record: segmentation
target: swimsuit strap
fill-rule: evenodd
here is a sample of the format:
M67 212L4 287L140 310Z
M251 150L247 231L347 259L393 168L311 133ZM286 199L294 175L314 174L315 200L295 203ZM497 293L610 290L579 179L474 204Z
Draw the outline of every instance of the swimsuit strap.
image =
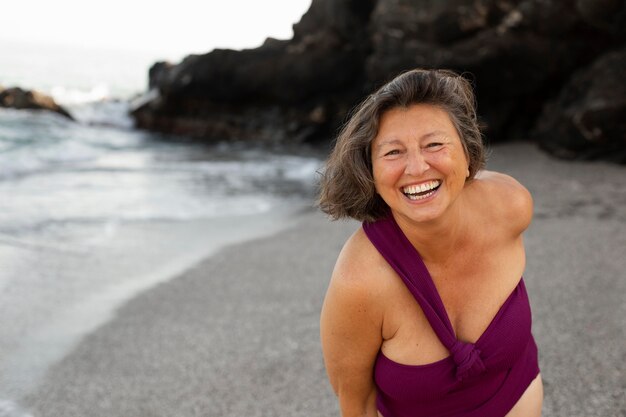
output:
M392 215L372 223L364 222L363 229L369 239L383 257L397 273L403 281L420 306L434 331L443 344L450 352L453 359L457 366L457 378L460 380L475 374L480 373L485 369L480 356L480 350L472 343L461 342L457 339L442 301L433 282L432 278L418 252L399 227Z

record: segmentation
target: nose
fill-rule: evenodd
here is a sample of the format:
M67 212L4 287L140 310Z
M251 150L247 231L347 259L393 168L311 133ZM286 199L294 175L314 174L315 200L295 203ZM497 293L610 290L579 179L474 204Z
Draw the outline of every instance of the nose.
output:
M407 159L405 169L405 174L418 177L428 170L430 166L420 148L415 150L412 150L407 153Z

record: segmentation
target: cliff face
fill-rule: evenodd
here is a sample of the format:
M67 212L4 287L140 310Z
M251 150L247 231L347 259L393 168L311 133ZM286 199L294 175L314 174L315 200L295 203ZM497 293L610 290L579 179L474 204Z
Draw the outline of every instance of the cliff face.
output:
M151 68L149 76L153 95L133 110L137 127L192 136L207 140L244 139L267 141L328 141L334 136L350 109L369 92L401 71L416 67L447 68L466 73L475 82L480 114L488 140L495 141L513 137L536 139L554 154L567 157L603 157L626 162L626 95L622 78L625 73L626 5L620 0L313 0L311 7L294 28L294 38L287 41L268 40L259 48L241 51L216 50L204 55L189 56L177 65L158 63Z

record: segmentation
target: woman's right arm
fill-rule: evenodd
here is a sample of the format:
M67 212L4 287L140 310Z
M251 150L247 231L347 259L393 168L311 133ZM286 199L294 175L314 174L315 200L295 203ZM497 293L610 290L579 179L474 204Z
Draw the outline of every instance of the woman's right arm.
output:
M350 240L340 255L334 270L321 314L321 337L325 363L330 382L338 398L342 417L378 417L376 405L376 390L373 377L374 363L382 342L382 310L376 300L376 290L372 286L359 255L350 250Z

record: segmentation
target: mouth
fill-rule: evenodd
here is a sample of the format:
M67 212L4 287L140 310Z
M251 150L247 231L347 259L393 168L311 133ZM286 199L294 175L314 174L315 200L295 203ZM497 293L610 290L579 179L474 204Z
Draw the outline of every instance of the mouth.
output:
M424 199L429 197L435 193L442 184L442 180L433 180L420 184L407 186L402 188L402 191L405 196L411 200L416 201Z

